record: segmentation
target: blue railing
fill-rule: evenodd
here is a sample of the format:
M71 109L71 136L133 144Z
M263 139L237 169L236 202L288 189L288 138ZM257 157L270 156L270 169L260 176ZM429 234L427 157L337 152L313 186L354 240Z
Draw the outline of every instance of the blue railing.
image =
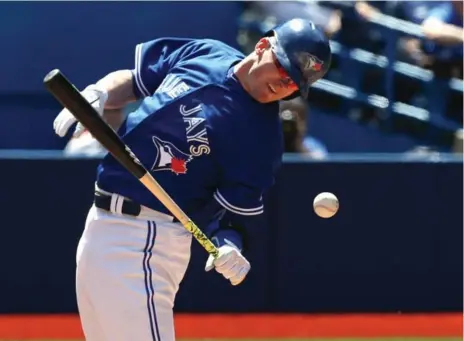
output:
M431 71L409 64L396 62L396 44L399 38L403 36L413 37L423 39L424 35L420 26L416 24L402 20L378 12L373 14L369 21L374 25L384 31L387 44L386 50L387 54L384 60L386 72L387 89L391 94L394 88L393 79L395 73L400 73L406 76L420 80L425 83L425 89L428 99L428 110L430 114L429 120L434 124L440 124L449 125L452 130L458 126L440 116L444 112L449 93L452 91L464 92L464 81L455 78L447 79L439 79L433 76ZM391 103L386 112L393 112ZM366 62L366 58L361 61Z

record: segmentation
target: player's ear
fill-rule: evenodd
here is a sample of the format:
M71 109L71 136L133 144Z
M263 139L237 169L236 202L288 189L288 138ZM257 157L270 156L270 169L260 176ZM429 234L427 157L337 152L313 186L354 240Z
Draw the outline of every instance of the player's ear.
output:
M266 38L261 38L257 43L255 47L255 53L259 56L260 56L270 47L270 43L268 39Z

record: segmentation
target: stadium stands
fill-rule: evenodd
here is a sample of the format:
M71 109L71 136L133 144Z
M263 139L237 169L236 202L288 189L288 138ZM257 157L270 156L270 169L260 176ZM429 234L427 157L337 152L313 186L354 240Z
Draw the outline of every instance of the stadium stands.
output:
M337 40L337 36L332 37L331 45L334 57L332 67L326 79L314 84L310 102L311 108L321 108L325 112L367 123L374 122L378 130L384 133L401 133L413 138L417 144L426 144L449 150L454 142L456 133L462 128L462 95L464 87L463 80L458 78L442 79L438 77L430 70L398 60L397 49L399 39L405 37L423 38L421 27L414 23L377 12L368 21L369 26L380 32L385 44L382 55L361 48L344 45ZM269 17L265 21L247 12L239 20L240 33L239 41L245 49L250 41L269 29L276 23L275 18ZM461 99L461 106L452 110L448 107L449 99L453 96Z

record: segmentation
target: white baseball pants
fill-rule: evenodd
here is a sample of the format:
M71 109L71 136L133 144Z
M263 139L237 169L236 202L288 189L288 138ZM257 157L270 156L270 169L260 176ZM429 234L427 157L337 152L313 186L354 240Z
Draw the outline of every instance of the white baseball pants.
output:
M77 249L76 293L80 317L86 341L175 341L173 310L175 297L190 260L190 251L192 236L178 223L174 223L163 214L144 207L139 217L131 217L117 212L118 205L112 205L112 213L93 206L89 211L84 230ZM119 196L113 195L116 203Z

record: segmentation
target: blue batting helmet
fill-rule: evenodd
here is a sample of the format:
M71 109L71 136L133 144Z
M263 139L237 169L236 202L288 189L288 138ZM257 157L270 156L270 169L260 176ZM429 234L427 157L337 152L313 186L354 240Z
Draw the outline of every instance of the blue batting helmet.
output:
M308 95L309 88L311 84L322 78L327 72L330 66L331 60L331 51L329 42L324 33L310 21L303 19L292 19L281 24L264 34L264 36L275 36L276 42L272 47L277 59L289 76L298 86L299 92L292 95L284 99L289 99L294 98L300 95L306 99Z

